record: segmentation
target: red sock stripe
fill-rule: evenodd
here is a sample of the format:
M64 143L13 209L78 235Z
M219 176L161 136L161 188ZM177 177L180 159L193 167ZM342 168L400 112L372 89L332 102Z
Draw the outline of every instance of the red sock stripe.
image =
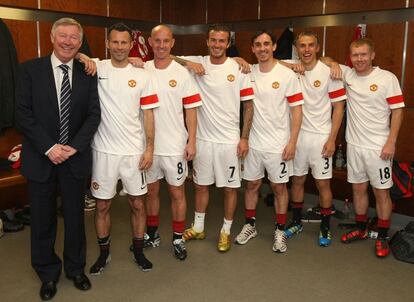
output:
M256 210L254 209L245 209L245 216L247 219L251 218L256 217Z
M302 209L304 204L304 202L291 202L291 205L293 209L298 208L298 209Z
M387 220L378 219L378 220L377 224L378 228L389 228L390 226L390 221L389 219Z
M153 216L147 216L147 226L158 227L159 225L159 216L157 215Z
M364 222L368 220L368 218L366 214L362 215L355 215L355 221L360 222Z
M282 225L286 224L287 216L287 214L276 214L276 223L278 224L282 224Z
M321 207L320 211L321 215L327 216L332 214L332 212L331 207L327 208L325 208Z
M183 233L185 229L185 220L181 221L172 221L172 224L173 232L178 233Z

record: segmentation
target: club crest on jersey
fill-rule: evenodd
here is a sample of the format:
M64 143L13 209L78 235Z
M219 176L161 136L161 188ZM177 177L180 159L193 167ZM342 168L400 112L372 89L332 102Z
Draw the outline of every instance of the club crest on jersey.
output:
M376 84L372 84L370 87L370 90L374 92L377 91L378 87Z
M317 81L314 81L314 87L320 87L321 83L319 80L315 80Z
M229 82L233 82L235 80L235 76L231 74L230 73L227 77L227 79Z
M272 85L272 86L274 89L278 89L280 85L279 82L275 81L277 82L273 82Z
M132 88L136 86L136 81L134 80L129 80L128 83L128 85Z
M177 83L175 80L170 80L169 82L169 86L172 87L176 87Z
M94 190L98 190L99 188L99 184L95 181L92 182L92 187Z

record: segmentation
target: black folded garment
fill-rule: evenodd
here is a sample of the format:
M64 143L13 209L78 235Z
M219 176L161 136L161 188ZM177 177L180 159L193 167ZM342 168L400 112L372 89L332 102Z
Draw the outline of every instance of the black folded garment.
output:
M25 225L30 225L30 206L25 206L25 207L20 209L16 209L14 216L15 216L15 219Z
M16 232L20 231L24 229L24 225L20 222L13 218L14 217L11 218L7 215L5 211L1 211L0 214L0 218L3 222L3 226L4 232Z
M4 158L0 158L0 171L7 171L11 170L11 166L9 161L8 160Z

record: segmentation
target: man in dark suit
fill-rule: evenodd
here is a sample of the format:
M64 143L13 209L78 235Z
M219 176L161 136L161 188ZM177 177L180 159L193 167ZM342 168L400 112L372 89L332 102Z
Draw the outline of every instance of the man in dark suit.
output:
M57 226L56 205L56 196L58 190L62 199L62 207L64 218L64 245L63 260L66 277L72 280L76 288L83 290L90 289L91 283L84 273L86 253L86 242L84 226L84 200L85 182L90 173L91 161L90 143L100 121L100 111L96 78L85 74L83 65L73 59L81 45L83 32L79 22L69 18L62 18L54 23L51 33L51 39L53 46L53 53L48 56L29 61L21 65L17 90L17 107L16 111L17 123L24 134L22 156L22 174L28 179L28 189L31 208L31 257L32 265L42 282L40 293L42 300L50 300L56 293L56 287L62 268L62 262L54 250Z

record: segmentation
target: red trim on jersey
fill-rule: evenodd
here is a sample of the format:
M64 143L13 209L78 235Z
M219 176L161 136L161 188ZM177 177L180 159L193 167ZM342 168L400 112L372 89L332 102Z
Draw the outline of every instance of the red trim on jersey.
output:
M190 104L195 103L201 100L201 97L198 93L187 97L184 97L182 100L184 105L186 105Z
M386 99L389 105L391 105L404 102L404 98L403 95L398 95L396 96L395 96L387 98Z
M142 97L140 100L140 104L143 105L148 105L153 104L158 102L158 98L157 94L152 94L154 95L145 96L147 97Z
M346 92L345 88L340 88L342 89L339 89L335 91L329 92L329 97L330 99L334 99L345 95L346 93Z
M288 102L290 103L294 103L298 101L302 101L303 100L303 96L302 93L298 93L287 97Z
M247 88L240 90L240 97L253 96L254 94L253 88L249 87L251 88Z

